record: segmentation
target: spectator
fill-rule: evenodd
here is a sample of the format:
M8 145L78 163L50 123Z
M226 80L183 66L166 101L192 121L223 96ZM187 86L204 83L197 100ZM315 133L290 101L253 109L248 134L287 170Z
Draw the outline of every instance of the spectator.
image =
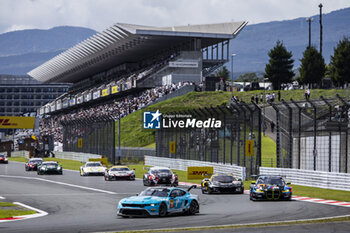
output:
M257 94L256 93L255 98L256 104L259 104L259 99Z
M264 96L262 92L260 95L260 102L263 103L263 100Z
M271 132L274 133L274 130L275 124L272 120L270 124L271 130Z
M282 100L281 99L281 94L279 89L277 96L278 94L278 101Z

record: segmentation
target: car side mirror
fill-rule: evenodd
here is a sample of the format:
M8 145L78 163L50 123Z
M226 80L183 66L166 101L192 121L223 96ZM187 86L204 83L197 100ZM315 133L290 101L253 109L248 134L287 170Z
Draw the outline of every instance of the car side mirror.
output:
M256 184L256 182L254 181L252 181L251 184Z
M138 194L137 192L136 196L140 195Z
M238 181L242 181L242 179L238 179Z
M287 185L291 185L291 182L286 182Z
M204 178L204 181L209 181L209 178Z
M131 169L135 171L135 168Z

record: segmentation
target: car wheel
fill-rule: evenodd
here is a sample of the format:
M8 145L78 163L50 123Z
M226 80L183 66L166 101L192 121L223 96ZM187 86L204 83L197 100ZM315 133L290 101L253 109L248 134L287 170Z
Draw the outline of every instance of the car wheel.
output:
M123 215L120 217L125 218L129 218L131 216L127 216Z
M244 192L244 188L241 188L241 192L240 190L239 194L243 194Z
M212 193L212 191L208 186L207 188L207 193L210 194Z
M159 216L161 217L165 217L167 214L167 208L165 204L166 203L161 203L159 207Z
M143 183L144 186L149 186L149 184L144 178Z
M188 210L188 214L193 215L195 215L198 211L199 213L199 203L198 205L197 201L193 200L192 201Z

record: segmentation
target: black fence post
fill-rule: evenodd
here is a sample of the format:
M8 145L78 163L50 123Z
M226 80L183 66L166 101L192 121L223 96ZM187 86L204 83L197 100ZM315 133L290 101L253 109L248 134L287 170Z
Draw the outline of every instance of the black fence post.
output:
M291 102L298 108L298 169L302 168L301 167L301 114L302 110L300 106L292 99L291 98Z
M284 101L284 99L282 99L282 103L287 107L288 111L288 153L287 166L288 168L292 168L293 160L293 143L292 126L292 118L293 114L292 113L292 109L287 102Z
M257 155L256 163L257 167L261 167L261 135L262 130L261 125L262 127L262 120L261 109L253 100L252 103L255 107L255 108L258 112L258 127L257 144Z
M279 110L275 105L274 103L270 103L270 104L274 109L276 112L276 167L279 168L280 166L280 114Z
M332 162L332 132L333 131L329 130L329 139L328 156L329 159L328 164L328 171L331 172ZM320 96L321 100L326 103L326 104L329 108L329 122L333 121L332 120L332 106L326 99L325 100L323 96Z
M316 170L316 165L317 151L316 147L317 137L317 109L316 107L310 100L306 99L307 102L312 106L314 110L313 119L313 128L314 138L313 155L314 159L313 164L314 162L313 167L315 172Z

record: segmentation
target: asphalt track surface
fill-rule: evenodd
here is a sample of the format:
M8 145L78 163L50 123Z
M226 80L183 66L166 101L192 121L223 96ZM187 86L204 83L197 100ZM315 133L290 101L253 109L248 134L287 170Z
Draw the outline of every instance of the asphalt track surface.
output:
M116 215L116 206L120 199L140 192L145 188L140 180L132 181L114 181L106 182L103 177L81 177L77 171L64 170L63 175L47 175L39 176L34 172L25 172L24 164L10 161L8 165L0 163L0 196L5 197L5 201L19 202L47 212L48 216L27 220L0 223L0 232L95 232L168 228L222 225L264 222L305 219L346 215L350 214L350 208L297 201L261 202L250 202L248 195L202 195L199 189L195 189L190 192L200 195L200 213L194 216L171 216L163 218L121 218ZM328 230L321 224L314 224L308 228L304 225L286 227L282 226L258 229L254 228L248 229L229 229L214 231L219 233L224 232L279 232L290 229L295 229L288 232L338 232L337 230L343 230L350 233L350 223L328 223ZM301 231L306 228L309 231Z

